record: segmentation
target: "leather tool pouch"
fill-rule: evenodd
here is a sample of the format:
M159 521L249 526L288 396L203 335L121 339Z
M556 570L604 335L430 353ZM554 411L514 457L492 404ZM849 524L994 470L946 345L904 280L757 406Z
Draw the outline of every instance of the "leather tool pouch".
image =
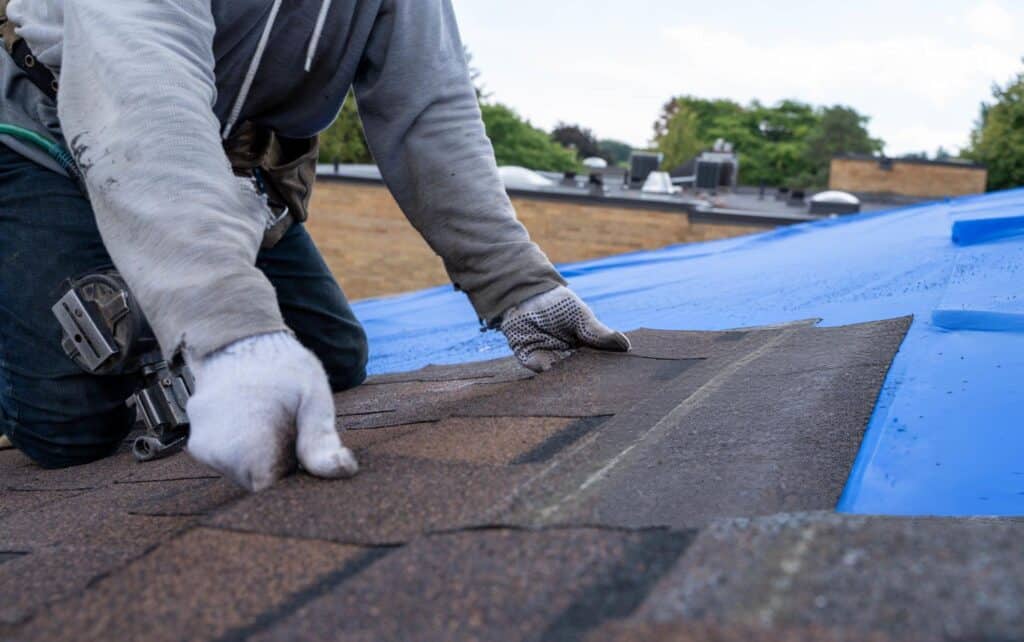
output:
M308 209L316 174L319 146L317 137L305 139L291 139L278 136L271 130L246 122L224 143L225 151L236 175L251 178L259 190L266 195L272 213L264 237L262 247L266 248L274 246L294 222L304 222L308 217Z

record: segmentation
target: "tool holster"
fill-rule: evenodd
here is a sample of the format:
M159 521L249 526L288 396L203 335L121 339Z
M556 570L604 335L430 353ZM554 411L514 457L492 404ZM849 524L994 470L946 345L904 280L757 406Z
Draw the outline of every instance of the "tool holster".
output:
M314 183L319 150L318 138L294 139L282 137L269 129L246 122L223 145L236 176L250 178L260 192L266 195L271 214L262 244L264 248L273 247L294 222L304 222L308 217L308 209Z

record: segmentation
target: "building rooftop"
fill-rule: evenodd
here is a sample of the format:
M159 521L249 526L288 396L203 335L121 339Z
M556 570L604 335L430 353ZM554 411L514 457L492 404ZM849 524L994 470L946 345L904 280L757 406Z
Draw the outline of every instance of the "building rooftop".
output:
M807 202L792 204L786 200L776 200L774 189L767 189L763 197L757 187L739 187L712 193L690 189L674 194L649 193L624 185L621 174L612 173L607 177L603 190L592 190L586 174L578 175L575 181L566 181L562 174L553 172L533 172L519 168L501 168L510 196L559 200L643 209L676 210L690 214L702 220L712 220L720 222L759 223L766 225L786 225L818 220L823 217L810 214ZM378 168L374 165L319 165L318 175L321 179L381 183L382 179ZM883 210L920 201L916 199L882 195L863 195L861 199L863 212Z
M1016 296L1024 253L1024 190L783 227L764 234L561 266L571 283L609 324L631 330L631 354L581 352L539 376L508 359L501 336L477 331L464 296L444 287L354 305L371 337L371 382L337 397L338 421L363 465L357 478L333 483L296 475L260 495L247 495L183 455L139 465L126 453L82 468L42 471L14 451L0 451L0 639L377 640L838 640L1017 639L1024 626L1024 520L979 515L1023 515L1019 383L1024 373L1024 303Z

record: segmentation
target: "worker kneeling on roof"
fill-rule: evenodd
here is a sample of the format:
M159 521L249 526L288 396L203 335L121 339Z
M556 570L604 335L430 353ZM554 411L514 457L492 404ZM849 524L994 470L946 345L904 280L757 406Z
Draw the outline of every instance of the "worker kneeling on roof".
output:
M354 90L368 142L386 183L408 218L442 259L455 286L466 293L482 321L504 332L515 355L529 368L542 371L572 347L629 350L627 338L603 325L565 283L516 218L498 175L493 150L485 134L450 0L0 0L8 18L2 29L8 53L0 55L1 121L66 145L78 167L62 167L43 151L11 135L0 138L0 429L14 445L44 467L63 467L88 462L112 453L132 427L135 412L123 405L138 375L95 376L83 373L60 349L60 329L50 310L62 282L110 263L116 266L141 306L166 359L182 356L196 378L187 409L192 428L187 448L194 457L253 490L266 488L298 463L312 475L331 478L353 475L358 463L337 434L332 393L356 386L365 378L367 348L365 334L303 225L316 168L317 135L334 120L351 86ZM69 174L80 173L88 198Z

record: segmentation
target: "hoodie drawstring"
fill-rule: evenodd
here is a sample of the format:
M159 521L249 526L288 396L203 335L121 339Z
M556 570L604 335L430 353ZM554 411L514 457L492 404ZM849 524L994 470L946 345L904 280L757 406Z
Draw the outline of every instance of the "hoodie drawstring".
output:
M283 0L275 0L273 4L262 34L238 95L222 132L222 136L225 140L229 137L237 122L244 104L247 99L260 64L267 47L271 33Z
M333 0L323 0L311 39L308 47L305 65L305 71L310 72L314 56L318 45L322 35L323 29Z

